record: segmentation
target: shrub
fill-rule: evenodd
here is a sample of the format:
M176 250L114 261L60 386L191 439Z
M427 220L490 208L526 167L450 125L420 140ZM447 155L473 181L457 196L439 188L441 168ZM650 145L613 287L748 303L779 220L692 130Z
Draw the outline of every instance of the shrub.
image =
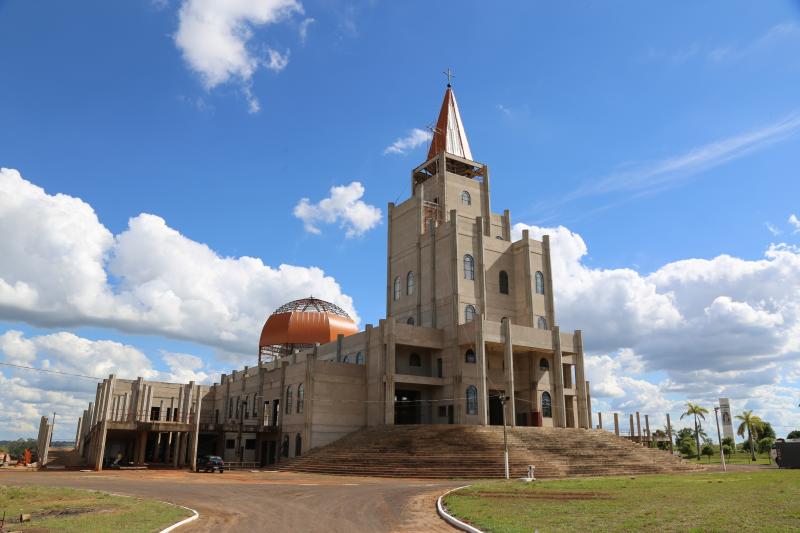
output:
M732 451L732 447L726 444L723 444L722 449L723 453L727 456L726 457L731 455Z
M708 457L710 463L710 459L714 454L714 448L710 445L705 443L702 447L701 451L702 455Z
M800 430L794 430L787 435L787 439L800 439Z
M774 443L774 439L766 437L768 438L763 438L757 441L756 446L756 451L759 453L769 453L773 443Z

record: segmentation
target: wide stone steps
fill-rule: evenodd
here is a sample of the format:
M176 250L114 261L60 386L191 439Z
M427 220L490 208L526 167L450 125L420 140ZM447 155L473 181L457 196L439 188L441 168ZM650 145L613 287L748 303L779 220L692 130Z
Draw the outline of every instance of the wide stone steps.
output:
M308 472L390 477L469 478L503 477L503 427L488 426L418 425L414 426L385 426L365 429L351 434L327 446L308 452L305 456L282 463L278 469ZM509 466L511 475L517 478L525 475L529 464L536 466L536 476L543 478L575 476L624 475L704 470L701 466L688 463L663 451L645 448L607 432L595 430L520 427L508 429Z

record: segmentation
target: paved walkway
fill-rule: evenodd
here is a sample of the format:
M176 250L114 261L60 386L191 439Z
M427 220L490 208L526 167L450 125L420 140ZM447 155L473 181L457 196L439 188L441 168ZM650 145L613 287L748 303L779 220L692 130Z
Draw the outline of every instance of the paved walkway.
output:
M153 498L183 505L196 509L202 518L180 529L187 532L235 531L239 532L272 531L322 532L454 532L435 513L435 498L449 488L458 486L457 482L434 480L361 478L278 472L258 472L194 473L182 471L23 472L3 470L0 474L0 485L48 485L101 490L122 494Z

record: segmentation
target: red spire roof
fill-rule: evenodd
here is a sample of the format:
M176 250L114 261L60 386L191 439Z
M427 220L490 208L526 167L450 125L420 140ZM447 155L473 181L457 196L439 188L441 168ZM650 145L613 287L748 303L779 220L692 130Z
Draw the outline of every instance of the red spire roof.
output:
M428 155L428 160L443 151L472 161L472 155L454 93L449 83L448 84L434 132Z

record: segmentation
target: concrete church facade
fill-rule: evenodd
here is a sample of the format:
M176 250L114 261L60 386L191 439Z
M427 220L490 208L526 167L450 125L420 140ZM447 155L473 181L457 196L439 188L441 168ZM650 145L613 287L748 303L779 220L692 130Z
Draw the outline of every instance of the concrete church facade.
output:
M266 353L261 346L258 365L221 376L220 382L210 386L122 380L111 376L99 385L96 400L78 421L77 448L97 469L119 454L129 463L160 462L177 466L193 464L197 454L219 454L226 460L268 465L329 443L363 427L390 424L503 424L533 426L591 428L590 384L585 380L581 331L561 332L554 305L549 239L533 240L526 230L518 241L512 241L510 212L492 213L489 167L473 160L455 96L448 84L426 162L411 171L411 198L388 208L386 318L353 334L337 333L326 342L292 344L289 349Z

